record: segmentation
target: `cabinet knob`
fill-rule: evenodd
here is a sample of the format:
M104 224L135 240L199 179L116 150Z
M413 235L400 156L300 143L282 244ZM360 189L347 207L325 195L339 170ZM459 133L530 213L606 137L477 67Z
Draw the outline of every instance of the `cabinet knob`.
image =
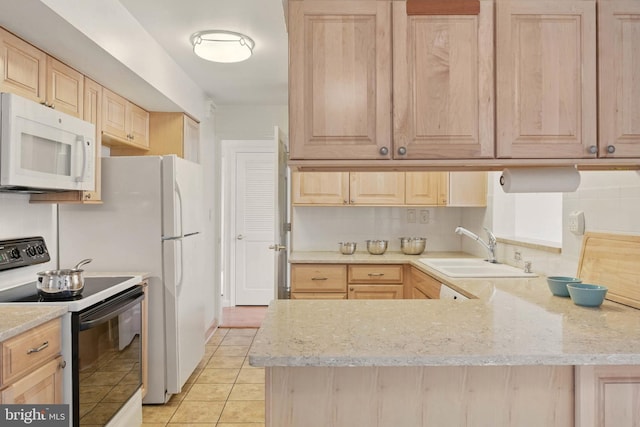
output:
M607 148L607 153L611 153L609 154L615 153L615 146L611 145L608 145Z
M343 200L343 204L345 204L345 205L349 203L348 200L344 199L346 200Z
M397 151L398 154L400 155L404 155L408 152L407 151L406 147L399 147Z
M379 153L382 155L387 155L389 153L389 149L386 147L384 146L379 149Z
M597 147L595 145L591 145L588 150L590 154L597 154Z
M355 203L355 199L351 199L350 202L351 204Z

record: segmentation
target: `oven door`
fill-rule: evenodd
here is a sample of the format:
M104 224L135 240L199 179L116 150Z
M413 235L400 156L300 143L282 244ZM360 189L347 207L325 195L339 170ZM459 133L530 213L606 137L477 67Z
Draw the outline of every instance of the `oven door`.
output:
M73 337L73 408L73 425L105 426L109 421L127 402L142 385L142 303L144 296L142 286L137 286L73 315Z

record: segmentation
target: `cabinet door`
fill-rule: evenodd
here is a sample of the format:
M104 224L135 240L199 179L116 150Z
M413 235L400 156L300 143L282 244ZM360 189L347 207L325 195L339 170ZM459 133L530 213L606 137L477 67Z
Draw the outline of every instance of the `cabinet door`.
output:
M380 159L391 158L391 5L389 1L357 1L289 1L289 73L290 159Z
M410 281L411 281L412 295L414 299L439 299L441 285L438 280L423 272L413 267L412 266Z
M357 205L403 205L405 202L405 172L350 172L350 204Z
M486 207L487 203L487 184L488 176L487 172L450 172L448 177L449 185L448 199L447 206L474 207Z
M576 426L585 427L603 427L636 426L640 417L640 404L639 400L640 392L640 366L625 366L577 366L575 371L576 381L576 395L575 399L576 411Z
M341 205L348 204L349 200L349 172L292 172L292 204L297 205Z
M480 15L432 16L420 15L407 16L405 2L393 2L393 93L395 158L415 159L464 158L490 158L494 157L493 140L494 129L493 62L493 1L482 0ZM398 154L399 147L406 148L406 155Z
M435 206L447 204L447 190L448 174L445 172L406 172L406 184L405 203L409 205L428 205Z
M62 357L59 356L40 367L32 371L26 376L16 381L0 392L0 402L3 404L59 404L63 402L62 389Z
M128 135L130 135L130 140L133 144L142 148L149 149L149 113L136 105L129 102L127 104Z
M640 1L599 1L598 5L599 105L599 153L600 157L640 157L640 83L637 78L640 74Z
M99 202L101 199L101 139L102 134L101 130L102 126L102 86L94 81L85 77L84 86L84 111L83 116L84 120L88 121L94 124L96 128L95 143L96 152L95 175L96 182L95 185L95 191L91 192L84 192L83 199L87 201Z
M58 110L79 118L83 118L84 110L83 106L84 102L84 78L83 74L51 57L47 57L46 101L49 106Z
M596 146L596 54L595 1L566 0L540 1L497 1L496 8L497 156L503 158L581 158L595 156L589 152L591 146Z
M403 285L386 285L376 284L374 285L349 285L348 295L348 299L403 299L403 293L404 289Z
M127 135L127 107L128 101L122 97L103 87L103 106L102 110L103 114L102 129L105 134L112 136L124 141L128 140Z
M0 29L0 91L14 93L42 104L45 100L46 62L47 55L43 52L1 28Z

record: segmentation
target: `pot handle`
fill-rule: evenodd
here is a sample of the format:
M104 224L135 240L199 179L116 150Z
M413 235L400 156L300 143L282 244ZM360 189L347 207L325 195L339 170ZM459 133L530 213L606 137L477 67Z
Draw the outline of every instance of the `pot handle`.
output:
M91 259L85 259L79 262L78 263L74 268L76 270L78 270L80 267L89 263L93 260Z

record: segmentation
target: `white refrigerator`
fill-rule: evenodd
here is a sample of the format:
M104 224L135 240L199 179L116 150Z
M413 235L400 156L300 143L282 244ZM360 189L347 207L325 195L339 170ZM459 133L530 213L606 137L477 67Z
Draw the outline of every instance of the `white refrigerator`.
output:
M85 258L93 258L92 262L83 268L88 271L127 272L147 272L151 275L148 291L148 388L143 403L165 403L171 395L179 392L204 355L205 337L204 305L202 288L205 282L202 255L202 203L203 187L201 165L173 156L108 157L102 159L102 205L59 205L59 224L60 266L66 268Z

